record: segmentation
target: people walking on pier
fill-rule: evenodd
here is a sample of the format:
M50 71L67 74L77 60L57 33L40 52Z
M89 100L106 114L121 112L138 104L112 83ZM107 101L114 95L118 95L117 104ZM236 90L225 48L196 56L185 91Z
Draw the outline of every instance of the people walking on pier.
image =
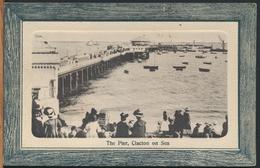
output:
M139 109L138 109L134 111L133 115L136 116L137 121L136 121L131 129L132 133L132 135L130 136L135 137L145 137L146 129L146 122L142 120L143 116L143 112L142 114Z
M60 132L60 130L62 126L62 124L59 119L55 118L55 113L54 109L50 107L46 107L44 110L44 114L48 116L49 119L45 122L44 121L45 136L48 138L52 138L61 137Z
M130 115L123 113L120 114L121 120L121 121L117 123L116 130L116 137L125 137L123 138L129 137L129 127L126 121L126 118Z

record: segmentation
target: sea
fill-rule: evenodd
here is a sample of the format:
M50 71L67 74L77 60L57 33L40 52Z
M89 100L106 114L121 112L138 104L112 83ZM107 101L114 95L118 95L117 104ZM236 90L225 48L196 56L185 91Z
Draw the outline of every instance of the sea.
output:
M158 128L158 122L162 121L163 111L167 111L168 117L174 119L175 110L188 107L190 111L191 125L192 129L196 123L202 123L201 132L205 123L216 123L215 129L217 133L221 133L222 129L222 125L225 120L225 116L227 112L227 54L216 52L216 54L206 53L202 54L200 51L183 53L183 52L150 53L150 58L141 62L127 62L107 71L98 78L94 80L90 80L88 85L78 94L65 100L71 103L60 107L60 116L70 125L80 126L84 117L86 112L90 112L91 108L95 108L100 112L106 112L108 119L111 123L120 121L120 113L124 112L129 114L128 120L136 120L132 113L138 108L144 114L143 119L147 124L147 132L155 132ZM147 69L142 68L146 65L155 65L159 67L158 71L151 72ZM183 71L176 71L172 66L187 66ZM200 72L199 68L209 68L210 72ZM206 58L196 58L195 55L202 55ZM202 62L209 62L212 64L205 64ZM129 73L123 73L126 69ZM182 63L187 61L187 65Z

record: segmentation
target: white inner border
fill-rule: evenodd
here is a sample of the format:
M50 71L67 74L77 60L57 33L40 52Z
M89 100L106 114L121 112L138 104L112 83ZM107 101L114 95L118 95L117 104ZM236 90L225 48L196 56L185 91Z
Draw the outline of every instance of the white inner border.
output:
M21 126L21 149L32 150L82 150L127 149L137 149L152 150L156 149L165 150L193 150L197 149L206 150L210 149L217 150L229 149L238 150L238 84L238 22L36 22L24 21L23 26L22 42L23 48L23 65L21 70L23 78L21 85L22 94L21 95L21 108L22 106L21 117L22 121ZM30 82L31 67L32 45L33 35L35 31L93 31L98 31L151 31L167 31L171 32L178 31L217 31L226 32L228 39L228 83L227 87L228 97L228 134L222 138L212 138L208 139L204 138L137 138L99 138L85 138L37 138L32 135L31 130L31 80ZM127 141L131 146L107 146L107 139L116 142L119 140ZM150 142L150 145L146 146L133 146L131 141L141 141ZM158 142L165 141L170 142L170 145L166 146L159 145L154 147L151 143L156 141ZM182 27L178 27L180 23L182 24Z

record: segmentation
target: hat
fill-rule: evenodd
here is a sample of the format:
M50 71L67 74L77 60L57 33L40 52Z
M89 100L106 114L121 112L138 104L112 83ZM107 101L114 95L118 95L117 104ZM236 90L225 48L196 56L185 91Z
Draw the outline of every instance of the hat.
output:
M185 112L189 112L190 111L188 107L185 107L184 110Z
M50 118L52 118L55 114L54 109L50 107L46 107L44 110L44 114L48 116ZM53 111L50 111L51 110Z
M203 124L197 123L196 122L196 126L201 126Z
M126 118L130 115L124 113L123 111L120 115L122 118Z
M97 114L97 110L95 108L91 108L91 114Z
M134 115L137 117L143 117L143 113L141 113L139 109L138 109L134 111L133 114Z
M213 122L212 125L214 125L214 126L218 124L215 122Z

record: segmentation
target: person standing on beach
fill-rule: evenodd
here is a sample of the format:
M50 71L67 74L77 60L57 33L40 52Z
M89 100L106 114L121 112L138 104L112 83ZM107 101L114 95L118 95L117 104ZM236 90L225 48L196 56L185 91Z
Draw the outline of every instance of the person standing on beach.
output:
M55 113L53 108L49 107L46 107L44 110L44 114L48 116L49 119L45 122L44 121L45 136L48 138L52 138L61 137L60 132L60 130L62 126L62 124L59 119L58 120L56 116L55 118Z
M189 113L190 111L187 106L184 110L183 119L184 124L183 122L183 124L184 134L188 134L187 135L191 134L191 127L190 122L191 124L190 119L190 114Z
M121 137L125 138L129 137L129 127L127 123L126 122L126 118L130 115L122 113L120 114L121 118L121 121L116 124L116 137Z
M89 138L98 138L98 133L101 132L101 128L98 122L98 114L96 114L92 113L92 118L91 116L92 120L86 125L85 132L86 130L86 137Z
M165 110L163 113L163 119L161 123L160 132L162 132L162 136L166 136L169 132L168 119L167 113Z
M138 109L134 111L133 115L136 116L137 121L136 121L131 129L132 133L132 137L145 137L146 129L146 122L142 120L143 116L143 112L142 114L139 109Z
M174 124L174 128L175 132L177 132L180 136L181 139L183 136L184 123L184 119L182 118L184 118L182 112L181 114L182 110L181 109L177 109L175 112L174 117L175 117Z
M222 127L223 129L221 135L223 137L227 134L228 130L228 119L226 114L225 119L226 120L223 124Z
M199 131L199 129L201 125L200 123L196 123L196 125L193 130L192 137L199 137L200 136Z
M204 129L203 130L203 136L207 138L211 138L212 137L211 124L210 124L206 122L205 125Z

